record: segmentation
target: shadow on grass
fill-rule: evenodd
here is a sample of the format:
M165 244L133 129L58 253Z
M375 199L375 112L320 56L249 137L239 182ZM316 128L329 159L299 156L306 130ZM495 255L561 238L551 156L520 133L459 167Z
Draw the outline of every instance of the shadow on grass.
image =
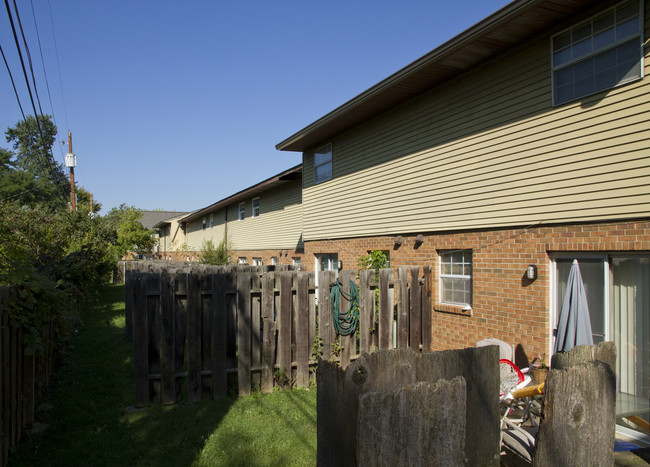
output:
M172 406L153 405L143 410L133 410L133 375L131 342L126 340L123 327L124 305L124 286L109 286L101 290L98 303L81 317L83 323L53 380L47 399L52 408L37 414L37 419L48 426L43 433L27 436L11 457L11 465L189 465L194 461L208 438L228 412L234 401L230 399L215 401L208 400L193 404L178 403Z
M182 402L169 406L154 404L144 409L134 409L132 343L125 338L124 321L124 286L110 286L102 289L97 305L82 316L83 323L53 381L47 401L53 408L37 413L37 418L48 426L44 433L28 436L11 457L11 465L67 466L74 465L254 465L316 465L316 392L300 390L263 395L256 393L249 397L237 399L207 400L191 404Z

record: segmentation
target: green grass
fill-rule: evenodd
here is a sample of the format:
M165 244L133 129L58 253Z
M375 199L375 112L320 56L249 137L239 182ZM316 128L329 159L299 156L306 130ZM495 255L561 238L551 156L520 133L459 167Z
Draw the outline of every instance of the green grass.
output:
M141 410L133 410L133 375L131 345L124 337L124 289L121 285L102 288L98 304L83 316L84 322L52 383L47 402L53 407L37 414L37 419L48 426L43 433L26 436L11 457L11 465L67 466L76 465L174 465L316 465L316 390L295 390L264 395L257 393L240 399L206 400L194 404L180 403L170 406L156 404Z

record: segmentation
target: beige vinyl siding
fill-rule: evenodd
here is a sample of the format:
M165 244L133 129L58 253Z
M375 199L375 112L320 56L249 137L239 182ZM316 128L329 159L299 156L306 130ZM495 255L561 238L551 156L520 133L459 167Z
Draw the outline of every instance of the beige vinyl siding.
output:
M296 180L254 196L260 196L260 216L255 218L251 218L251 202L253 197L245 200L246 212L246 218L241 221L237 220L239 202L228 207L228 235L235 249L240 250L283 249L295 249L301 242L302 224L301 217L302 213L301 198L301 180Z
M212 228L209 227L209 218L210 214L206 214L206 229L202 229L202 217L189 223L187 230L187 237L186 241L189 251L199 251L205 240L212 240L216 247L224 238L225 226L224 222L225 218L225 211L221 209L210 213L214 215L214 224Z
M436 231L574 221L587 221L650 216L650 83L648 78L553 108L551 96L550 37L556 30L544 35L368 122L333 139L333 180L314 186L312 157L307 152L303 160L305 187L303 195L305 240L426 231ZM646 4L646 38L648 34L648 9ZM645 72L650 71L646 51Z

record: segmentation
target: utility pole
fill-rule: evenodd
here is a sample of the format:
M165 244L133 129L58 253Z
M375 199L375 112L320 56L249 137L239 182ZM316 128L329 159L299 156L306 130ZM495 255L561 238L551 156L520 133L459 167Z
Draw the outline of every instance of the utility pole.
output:
M77 211L76 204L76 199L74 177L74 168L76 165L76 157L72 151L72 141L71 132L69 129L68 134L68 152L65 157L65 164L70 170L70 185L71 207L72 211Z

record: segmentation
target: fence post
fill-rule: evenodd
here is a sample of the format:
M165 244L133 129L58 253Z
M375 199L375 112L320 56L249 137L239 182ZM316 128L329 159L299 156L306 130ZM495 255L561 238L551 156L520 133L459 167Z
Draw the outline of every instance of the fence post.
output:
M280 307L278 317L278 363L280 368L280 372L286 371L287 376L290 380L292 373L291 349L292 339L292 309L293 301L291 273L282 271L278 275L280 282Z
M137 274L135 281L134 288L135 295L134 300L135 306L133 310L133 344L134 354L133 356L134 366L135 406L142 407L148 405L149 401L148 364L147 303L147 297L146 280L142 274Z
M379 288L380 292L379 307L379 349L387 349L392 348L393 326L393 308L390 294L389 285L393 278L393 273L392 269L381 269L379 275Z
M359 312L360 350L360 354L374 352L372 334L376 332L375 325L375 316L374 312L375 298L374 290L370 286L370 279L376 275L375 270L360 270L359 296L360 306Z
M422 290L422 301L421 305L422 313L422 337L423 351L427 352L432 350L432 300L431 277L431 266L426 266L423 268L424 278L424 282Z
M345 297L350 295L351 290L350 282L352 279L354 272L349 270L345 270L340 272L340 279L341 284L339 303L339 314L347 312L350 307L351 301ZM345 369L349 365L352 352L351 348L353 344L355 336L353 331L352 335L339 335L340 353L340 366Z
M415 351L419 353L420 349L422 330L421 288L419 281L419 268L414 266L411 270L411 280L409 306L409 339L410 347Z
M403 266L398 269L398 300L397 323L397 330L398 334L397 339L397 347L405 347L409 346L409 300L408 277L408 266Z
M332 348L333 336L330 291L330 285L334 279L334 271L320 271L318 274L318 310L319 336L322 341L323 351L322 358L326 360L330 359L332 355Z
M250 300L251 302L250 291L251 272L242 272L237 274L238 315L237 338L238 366L238 392L239 396L248 396L251 392L251 335L252 329Z
M271 393L273 389L273 371L275 363L276 345L276 323L274 315L274 308L275 294L274 289L275 273L269 272L263 275L262 280L262 291L261 302L263 321L263 338L262 361L262 380L261 387L263 393Z
M224 398L227 394L227 377L226 373L227 351L227 308L226 285L226 276L224 272L213 275L213 299L211 302L212 324L212 361L213 365L212 372L213 399Z
M308 300L309 296L308 286L309 278L309 274L305 272L298 272L294 274L297 279L296 283L297 295L297 306L294 314L296 335L295 338L295 353L297 365L296 382L297 387L309 387L309 352L310 348L309 335L309 304Z

